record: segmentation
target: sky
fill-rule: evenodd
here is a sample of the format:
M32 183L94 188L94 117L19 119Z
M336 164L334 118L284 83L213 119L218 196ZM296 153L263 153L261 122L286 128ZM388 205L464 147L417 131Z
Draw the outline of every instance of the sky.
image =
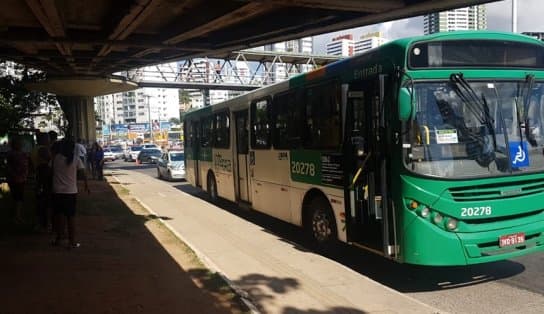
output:
M411 36L423 35L423 16L382 23L374 25L362 27L321 35L314 37L314 54L324 54L326 51L326 43L330 41L333 37L344 34L353 34L354 38L358 38L362 35L370 32L381 31L383 36L391 40ZM544 1L540 0L517 0L518 21L517 26L518 32L544 32L544 23L541 22L544 17ZM487 29L499 31L511 31L511 24L512 0L505 0L486 4L487 10Z

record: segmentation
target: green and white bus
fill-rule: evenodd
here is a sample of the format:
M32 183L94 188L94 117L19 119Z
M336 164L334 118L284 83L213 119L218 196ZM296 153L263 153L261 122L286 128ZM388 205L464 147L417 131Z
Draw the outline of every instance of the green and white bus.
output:
M494 261L544 250L544 43L523 35L491 32L452 32L397 40L367 52L213 106L185 114L185 136L186 176L190 183L207 191L213 200L218 197L249 205L253 209L306 229L316 242L325 246L337 240L352 244L400 262L425 265L462 265Z

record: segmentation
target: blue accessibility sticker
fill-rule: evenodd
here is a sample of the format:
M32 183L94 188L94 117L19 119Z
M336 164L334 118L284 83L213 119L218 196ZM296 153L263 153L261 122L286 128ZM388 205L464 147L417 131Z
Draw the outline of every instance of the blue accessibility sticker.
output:
M527 142L523 141L524 142L517 141L513 142L509 142L510 158L512 167L515 168L528 167L530 164L529 159L529 155Z

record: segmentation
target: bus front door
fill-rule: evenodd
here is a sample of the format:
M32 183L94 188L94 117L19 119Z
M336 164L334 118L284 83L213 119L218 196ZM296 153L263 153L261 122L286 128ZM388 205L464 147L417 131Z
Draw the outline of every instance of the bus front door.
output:
M374 82L362 82L354 86L350 86L346 93L345 136L344 152L347 175L346 184L346 199L350 200L346 204L346 214L348 222L348 240L352 243L383 255L383 239L381 210L381 184L379 172L378 139L376 131L377 118L376 105L378 92Z
M248 163L249 127L248 110L242 110L244 111L235 112L236 142L237 170L236 178L238 178L237 191L237 198L242 201L247 202L251 202L250 184L249 182L248 171L249 164Z

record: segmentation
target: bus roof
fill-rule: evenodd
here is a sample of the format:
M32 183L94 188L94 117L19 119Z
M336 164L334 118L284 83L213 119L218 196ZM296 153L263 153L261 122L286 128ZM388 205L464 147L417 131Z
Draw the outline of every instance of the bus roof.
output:
M446 41L451 40L491 40L516 42L540 45L544 47L544 43L532 37L525 35L505 32L489 31L455 31L397 39L363 53L334 62L328 65L309 72L300 74L289 79L269 86L265 86L245 94L212 106L207 106L187 113L186 117L199 117L210 113L236 103L247 103L253 99L263 97L288 88L306 85L328 80L336 77L343 81L348 81L353 79L353 69L358 66L370 66L377 65L391 67L397 66L402 68L406 68L406 51L413 45L419 42ZM374 74L374 68L363 68L361 75L365 75L365 70L370 74ZM384 72L389 69L383 69Z

